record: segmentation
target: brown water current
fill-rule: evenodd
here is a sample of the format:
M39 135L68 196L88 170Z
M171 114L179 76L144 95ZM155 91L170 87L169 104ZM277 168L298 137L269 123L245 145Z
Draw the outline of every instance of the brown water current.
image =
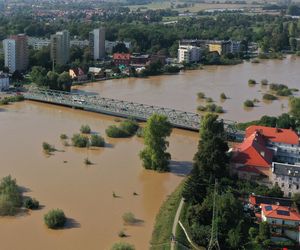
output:
M119 241L118 232L123 229L130 236L123 240L134 244L137 249L148 249L155 217L163 201L173 191L183 178L181 174L188 171L192 157L196 150L197 140L197 133L174 130L170 139L170 150L172 158L173 173L157 173L143 169L138 153L143 146L143 140L136 137L128 139L110 139L105 137L105 129L110 125L115 123L113 118L83 111L26 101L21 103L11 105L0 112L0 160L0 177L10 174L17 179L18 184L27 189L26 195L32 196L39 200L42 205L42 209L14 218L0 218L0 232L1 250L78 250L109 249L113 243ZM94 132L97 132L104 136L108 144L107 148L97 149L77 149L73 147L64 147L59 137L62 132L69 136L78 131L82 124L89 124ZM69 219L66 230L48 230L43 222L43 215L52 208L62 208ZM143 220L143 224L136 226L123 226L122 214L129 211L133 212L138 219ZM49 157L42 152L42 145L44 141L54 145L59 150ZM87 167L83 161L87 156L94 164ZM112 192L121 197L113 198ZM139 194L134 197L133 192Z
M198 105L205 105L205 101L197 100L197 92L204 92L207 97L212 97L216 104L223 106L226 113L222 115L223 118L238 121L247 121L259 118L264 115L277 115L288 111L288 98L281 98L279 101L267 102L262 101L262 95L268 91L268 87L262 87L260 83L262 79L268 79L269 83L280 83L288 85L291 88L300 88L300 57L288 56L283 60L262 60L257 64L249 62L233 66L205 66L203 70L186 71L177 75L168 75L146 78L131 78L92 83L82 87L76 87L82 91L99 93L104 97L108 97L148 104L173 108L185 111L197 112L196 111ZM252 100L256 98L260 100L253 109L244 109L243 102L248 99ZM255 79L259 84L252 87L248 86L248 79ZM230 99L223 101L220 100L220 95L223 91Z
M198 133L174 129L169 139L172 158L172 173L158 173L144 170L138 155L143 146L143 140L136 137L128 139L110 139L105 136L105 129L110 125L116 123L113 117L51 105L27 101L0 108L0 177L11 174L26 191L25 195L32 196L40 201L42 208L29 214L10 218L0 218L0 250L84 250L109 249L113 243L119 241L118 232L123 229L130 236L121 240L133 243L138 250L148 249L155 218L161 204L183 179L182 174L189 171L192 159L197 147ZM186 71L178 75L160 76L143 79L134 78L92 83L85 86L77 87L80 91L98 93L105 97L110 97L153 105L157 105L195 112L197 106L206 102L197 100L197 92L203 92L226 110L224 118L239 121L257 119L263 115L277 115L288 110L288 99L284 98L270 103L260 102L253 110L245 110L242 103L247 99L262 99L262 95L268 90L259 84L250 88L247 83L250 78L257 80L267 79L271 82L282 83L292 88L300 88L299 78L300 74L300 58L289 56L283 60L267 60L257 64L245 63L234 66L208 66L204 70ZM64 147L59 137L63 132L69 136L77 132L82 124L89 124L94 132L98 132L106 138L107 147L99 149L77 149L73 147ZM48 230L43 222L43 215L52 208L62 208L68 218L67 228L63 230ZM129 211L133 212L137 218L144 222L134 227L123 225L122 214ZM44 155L41 145L44 141L54 145L59 150L50 156ZM223 92L231 98L222 102L219 94ZM85 166L84 160L87 156L94 165ZM120 198L113 198L113 191ZM139 194L134 197L133 192Z

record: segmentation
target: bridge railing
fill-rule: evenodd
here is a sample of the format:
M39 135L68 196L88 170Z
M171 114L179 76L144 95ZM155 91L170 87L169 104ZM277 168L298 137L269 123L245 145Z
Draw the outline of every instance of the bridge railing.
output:
M23 96L27 99L41 101L73 107L97 112L122 117L131 117L145 122L152 114L156 113L164 115L168 117L168 119L173 126L197 131L199 129L201 117L199 114L156 106L120 100L109 98L105 98L98 95L85 95L60 91L38 88L33 88L28 90ZM231 135L236 133L235 123L228 121L224 121L225 127Z

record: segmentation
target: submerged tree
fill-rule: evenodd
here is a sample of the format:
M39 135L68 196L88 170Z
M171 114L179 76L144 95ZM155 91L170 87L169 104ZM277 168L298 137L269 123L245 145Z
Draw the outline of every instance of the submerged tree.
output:
M169 144L166 140L166 137L170 136L172 129L171 125L166 116L155 114L148 119L147 124L144 130L145 147L140 153L140 157L142 160L145 168L160 171L168 171L169 160L171 159L171 155L166 151Z

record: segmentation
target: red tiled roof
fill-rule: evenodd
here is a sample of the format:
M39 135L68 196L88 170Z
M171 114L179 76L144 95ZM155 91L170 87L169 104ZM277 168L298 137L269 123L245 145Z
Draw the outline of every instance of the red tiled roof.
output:
M285 220L298 221L300 222L300 214L295 211L295 210L290 208L290 207L285 206L273 205L265 204L261 204L262 212L266 217L271 218L281 219Z
M263 135L268 139L274 142L284 143L289 144L294 144L298 145L299 143L299 138L296 132L291 129L271 128L273 127L258 126L252 125L254 126L249 126L246 130L246 138L250 136L256 131L260 132Z
M238 163L247 166L253 166L269 168L271 166L273 155L272 151L268 149L265 145L266 145L266 142L264 138L260 133L254 132L253 134L245 139L244 142L238 145L233 149L234 153L234 155L232 159L232 162Z
M116 60L130 60L131 56L129 53L114 53L113 55L113 59Z

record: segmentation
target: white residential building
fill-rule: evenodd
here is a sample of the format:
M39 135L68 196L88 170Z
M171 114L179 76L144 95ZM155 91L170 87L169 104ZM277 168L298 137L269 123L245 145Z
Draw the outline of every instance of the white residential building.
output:
M185 62L188 63L199 62L201 58L201 48L196 46L188 45L180 45L178 51L178 62L181 63Z
M34 37L28 37L28 45L30 46L35 50L40 50L45 47L48 47L51 43L50 39L46 39Z
M5 61L5 67L7 67L9 68L9 72L12 73L16 71L16 41L13 39L7 39L3 40L4 57Z
M89 33L89 45L92 58L95 60L103 59L105 56L105 29L106 28L102 27L98 29L95 29Z
M77 46L81 48L81 49L85 48L89 46L89 42L88 40L84 40L74 39L70 41L70 46Z
M290 197L294 194L300 192L300 165L295 165L282 163L274 162L272 164L272 174L270 177L270 181L271 181L273 185L278 185L284 193L285 196Z
M3 46L5 63L5 67L9 67L9 72L12 73L16 71L16 70L20 71L24 71L27 69L28 65L28 60L29 56L28 49L27 36L24 34L20 34L16 35L12 35L7 39L3 40Z
M294 209L290 207L285 206L265 204L261 204L261 217L262 221L270 223L269 224L271 229L271 233L277 236L279 235L286 236L291 239L295 240L299 245L300 241L299 227L300 223L300 214Z
M69 32L66 30L63 31L55 33L57 34L51 35L51 60L53 61L54 65L62 65L66 64L69 60L70 54L70 43Z

